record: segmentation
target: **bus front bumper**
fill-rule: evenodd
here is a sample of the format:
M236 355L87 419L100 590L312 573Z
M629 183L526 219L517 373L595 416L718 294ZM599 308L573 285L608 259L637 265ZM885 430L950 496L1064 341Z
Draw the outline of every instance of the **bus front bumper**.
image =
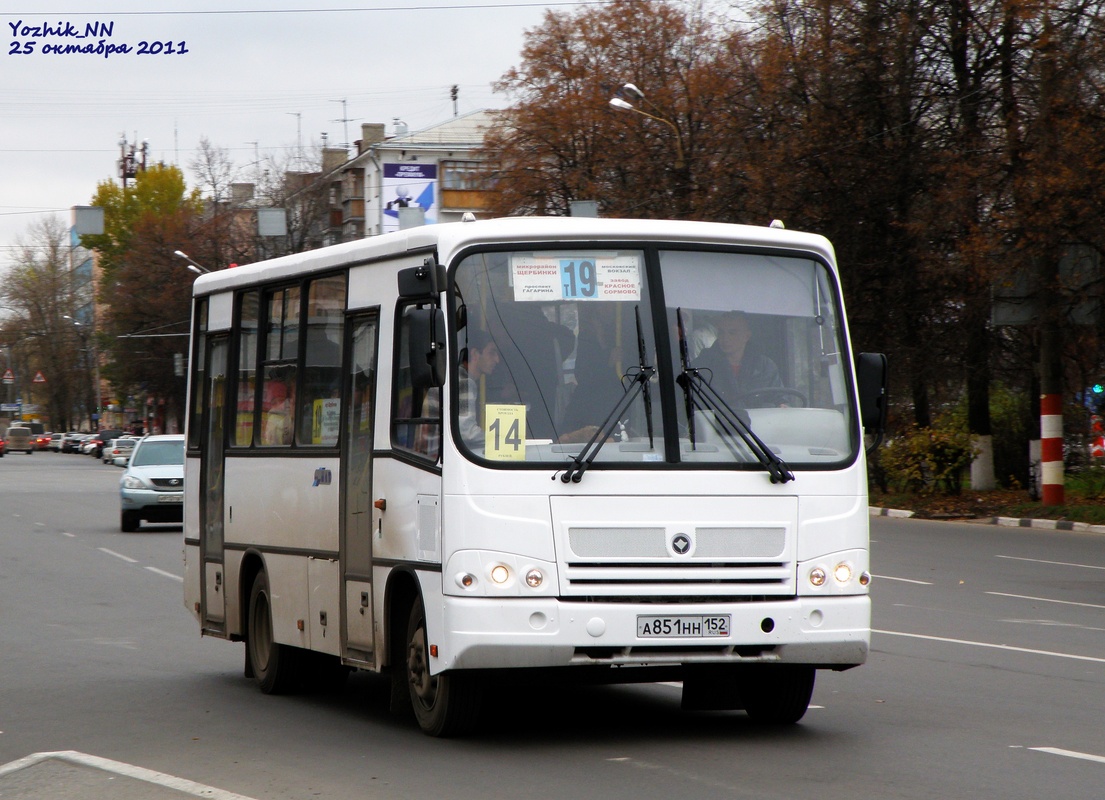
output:
M864 663L869 649L871 608L869 595L852 596L800 597L759 602L684 604L569 602L556 599L504 599L443 597L445 631L440 641L430 669L436 673L446 669L531 668L584 665L655 666L687 664L762 663L805 664L840 670ZM695 635L713 625L712 635Z

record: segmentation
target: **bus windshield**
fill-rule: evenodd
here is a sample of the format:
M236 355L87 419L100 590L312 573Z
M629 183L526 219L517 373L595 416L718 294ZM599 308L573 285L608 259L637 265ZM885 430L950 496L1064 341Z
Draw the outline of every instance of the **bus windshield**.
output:
M466 256L455 268L451 284L458 322L454 351L451 431L463 453L482 461L562 466L577 456L588 441L595 466L681 463L767 470L785 480L791 468L823 468L853 461L859 444L843 351L839 299L828 267L806 254L730 250L567 248L483 252Z

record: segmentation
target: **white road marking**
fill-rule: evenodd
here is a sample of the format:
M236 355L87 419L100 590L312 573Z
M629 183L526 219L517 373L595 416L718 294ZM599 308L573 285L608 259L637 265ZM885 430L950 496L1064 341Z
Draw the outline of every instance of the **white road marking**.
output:
M1085 753L1050 747L1030 747L1029 750L1040 752L1071 758L1090 761L1105 764L1105 756Z
M928 586L935 585L931 582L882 575L874 575L873 573L872 577L881 580L895 581Z
M1043 564L1081 568L1097 570L1105 570L1105 566L1092 565L1068 562L1061 562L1003 555L998 555L994 556L997 558L1030 562Z
M254 800L248 797L133 765L75 751L57 751L36 753L19 760L0 766L0 778L12 773L49 760L57 760L85 766L163 787L196 797L208 798L212 800Z
M984 648L994 649L1015 652L1099 663L1105 664L1105 658L1033 649L1014 646L934 636L872 629L872 632L884 635L904 637Z
M106 548L101 547L97 549L107 554L113 556L129 563L138 563L138 560L129 557Z
M145 569L157 574L173 579L182 583L183 581L183 577L174 574L151 566L146 566Z
M1068 601L1046 598L998 592L986 592L985 594L1004 597L1034 601L1100 609L1105 609L1105 605Z

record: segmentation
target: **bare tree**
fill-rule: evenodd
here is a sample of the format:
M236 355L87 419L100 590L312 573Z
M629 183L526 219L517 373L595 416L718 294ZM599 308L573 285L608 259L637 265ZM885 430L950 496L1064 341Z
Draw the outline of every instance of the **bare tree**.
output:
M25 404L37 403L46 407L45 420L57 430L69 430L75 422L77 398L86 398L85 408L92 408L93 398L87 396L91 388L91 350L80 342L77 327L66 315L72 316L76 309L78 283L91 277L74 275L68 228L56 217L48 217L32 225L25 239L21 237L5 279L0 282L0 299L8 309L0 334L6 353L6 368L12 369L16 382L13 386ZM38 372L46 381L40 388L31 382Z

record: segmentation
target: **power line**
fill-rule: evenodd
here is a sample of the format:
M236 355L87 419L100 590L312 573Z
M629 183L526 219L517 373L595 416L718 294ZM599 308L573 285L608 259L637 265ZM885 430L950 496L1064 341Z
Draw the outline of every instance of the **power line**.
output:
M5 12L5 16L35 16L68 17L89 16L102 17L149 16L225 15L291 14L400 12L446 10L472 10L603 5L610 4L615 0L566 0L562 2L515 2L498 4L492 3L472 3L437 5L420 5L340 8L252 9L230 9L163 11L83 12L61 12L49 11L19 12L15 11Z

